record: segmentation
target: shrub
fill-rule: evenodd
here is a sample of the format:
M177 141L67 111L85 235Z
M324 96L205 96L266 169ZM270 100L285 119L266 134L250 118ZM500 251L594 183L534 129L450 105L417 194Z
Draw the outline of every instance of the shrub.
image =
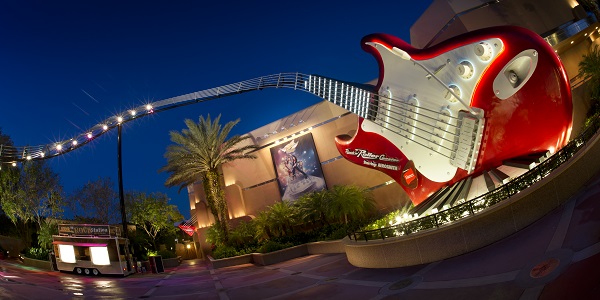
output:
M206 232L206 241L212 245L214 245L218 247L222 245L224 245L224 237L221 230L215 225L212 225Z
M45 261L49 260L49 254L50 250L41 248L37 248L33 247L27 250L24 254L25 257L33 259L41 260L45 260Z
M259 247L258 252L261 253L267 253L287 248L294 246L291 242L283 243L278 242L271 240L269 240Z
M239 255L235 248L230 246L224 246L224 245L216 248L212 253L212 257L216 259L231 257Z
M170 250L168 250L164 249L166 250L161 250L157 252L156 251L156 255L158 255L162 257L162 259L176 258L176 253Z

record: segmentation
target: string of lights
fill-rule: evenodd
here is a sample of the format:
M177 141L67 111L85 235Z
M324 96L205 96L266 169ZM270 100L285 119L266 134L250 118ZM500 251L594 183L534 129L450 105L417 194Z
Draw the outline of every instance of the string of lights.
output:
M42 160L65 154L86 145L100 136L112 130L125 123L142 118L151 114L187 105L198 103L242 93L270 88L290 88L315 94L306 88L306 83L309 79L310 75L298 73L279 73L243 81L174 97L145 104L109 117L74 137L67 139L34 146L22 146L0 145L0 167L7 164L15 166L20 162L32 160Z
M444 118L436 119L430 116L440 113L421 106L415 105L404 99L395 99L368 91L361 84L345 82L319 76L299 73L280 73L260 77L195 92L145 104L109 117L76 136L68 139L35 146L22 146L0 145L0 169L4 163L14 166L19 162L31 160L42 160L62 155L84 146L105 133L120 126L125 123L159 112L179 107L266 88L289 88L310 93L342 107L364 118L370 119L399 135L417 137L424 141L428 140L426 136L438 135L439 139L452 144L456 144L454 137L457 136L456 116L447 115L439 115ZM452 153L455 150L444 146L441 141L439 145ZM444 124L444 128L433 124L440 121ZM443 132L443 136L436 134L434 130ZM413 139L415 142L421 144L427 142L419 142ZM426 135L420 137L419 132ZM441 155L448 156L447 154L440 152ZM423 144L423 147L430 148L429 146ZM423 121L429 119L428 123Z

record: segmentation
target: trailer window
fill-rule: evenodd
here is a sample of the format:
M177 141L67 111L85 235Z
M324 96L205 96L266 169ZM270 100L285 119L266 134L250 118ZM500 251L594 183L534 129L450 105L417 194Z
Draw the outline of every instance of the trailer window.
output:
M110 265L110 263L108 251L107 247L90 247L90 248L92 263L96 265Z
M74 263L76 262L74 248L72 245L64 245L60 244L59 246L58 244L60 257L62 261L62 262L69 263Z

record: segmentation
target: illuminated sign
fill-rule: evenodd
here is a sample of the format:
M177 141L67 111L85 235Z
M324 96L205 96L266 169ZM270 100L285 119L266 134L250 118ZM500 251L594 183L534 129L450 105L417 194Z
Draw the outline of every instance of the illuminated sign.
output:
M59 231L59 235L80 236L109 236L114 235L119 236L120 232L116 226L102 225L76 224L62 224L58 226Z

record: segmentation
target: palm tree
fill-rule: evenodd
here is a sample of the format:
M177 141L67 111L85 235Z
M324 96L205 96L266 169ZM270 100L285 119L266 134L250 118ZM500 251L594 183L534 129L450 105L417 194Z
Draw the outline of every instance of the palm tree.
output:
M293 227L296 223L297 215L297 211L295 206L286 201L282 201L274 204L268 208L269 210L269 219L271 223L271 228L275 229L279 232L279 236L287 235L288 231L293 234Z
M584 75L586 80L589 80L591 87L591 97L594 102L598 102L600 99L600 48L598 44L594 44L589 53L583 56L582 60L579 64L579 70L580 74Z
M224 233L224 240L228 241L228 211L227 204L222 186L222 175L220 171L221 165L240 159L253 159L257 157L252 152L259 148L255 145L237 146L251 137L235 135L227 139L230 132L235 125L239 123L239 119L227 123L223 126L219 123L221 115L212 120L209 114L205 120L201 115L198 124L186 118L185 123L189 127L180 132L170 131L170 138L174 145L169 145L164 156L167 160L167 164L159 171L171 173L164 184L168 187L179 186L179 191L201 179L206 196L207 205L215 219L215 225Z
M295 203L298 208L299 212L299 216L302 221L306 223L309 222L315 223L319 221L322 224L328 225L326 214L328 200L330 196L330 192L326 190L315 192L304 195L299 198Z
M252 221L255 227L256 232L255 233L255 238L260 241L264 240L265 239L271 239L271 225L269 213L268 211L261 211Z
M349 219L359 219L367 216L375 210L375 205L374 200L370 192L367 188L351 185L347 186L335 185L330 191L330 196L328 204L327 214L330 218L341 219L343 218L345 224L347 224Z

